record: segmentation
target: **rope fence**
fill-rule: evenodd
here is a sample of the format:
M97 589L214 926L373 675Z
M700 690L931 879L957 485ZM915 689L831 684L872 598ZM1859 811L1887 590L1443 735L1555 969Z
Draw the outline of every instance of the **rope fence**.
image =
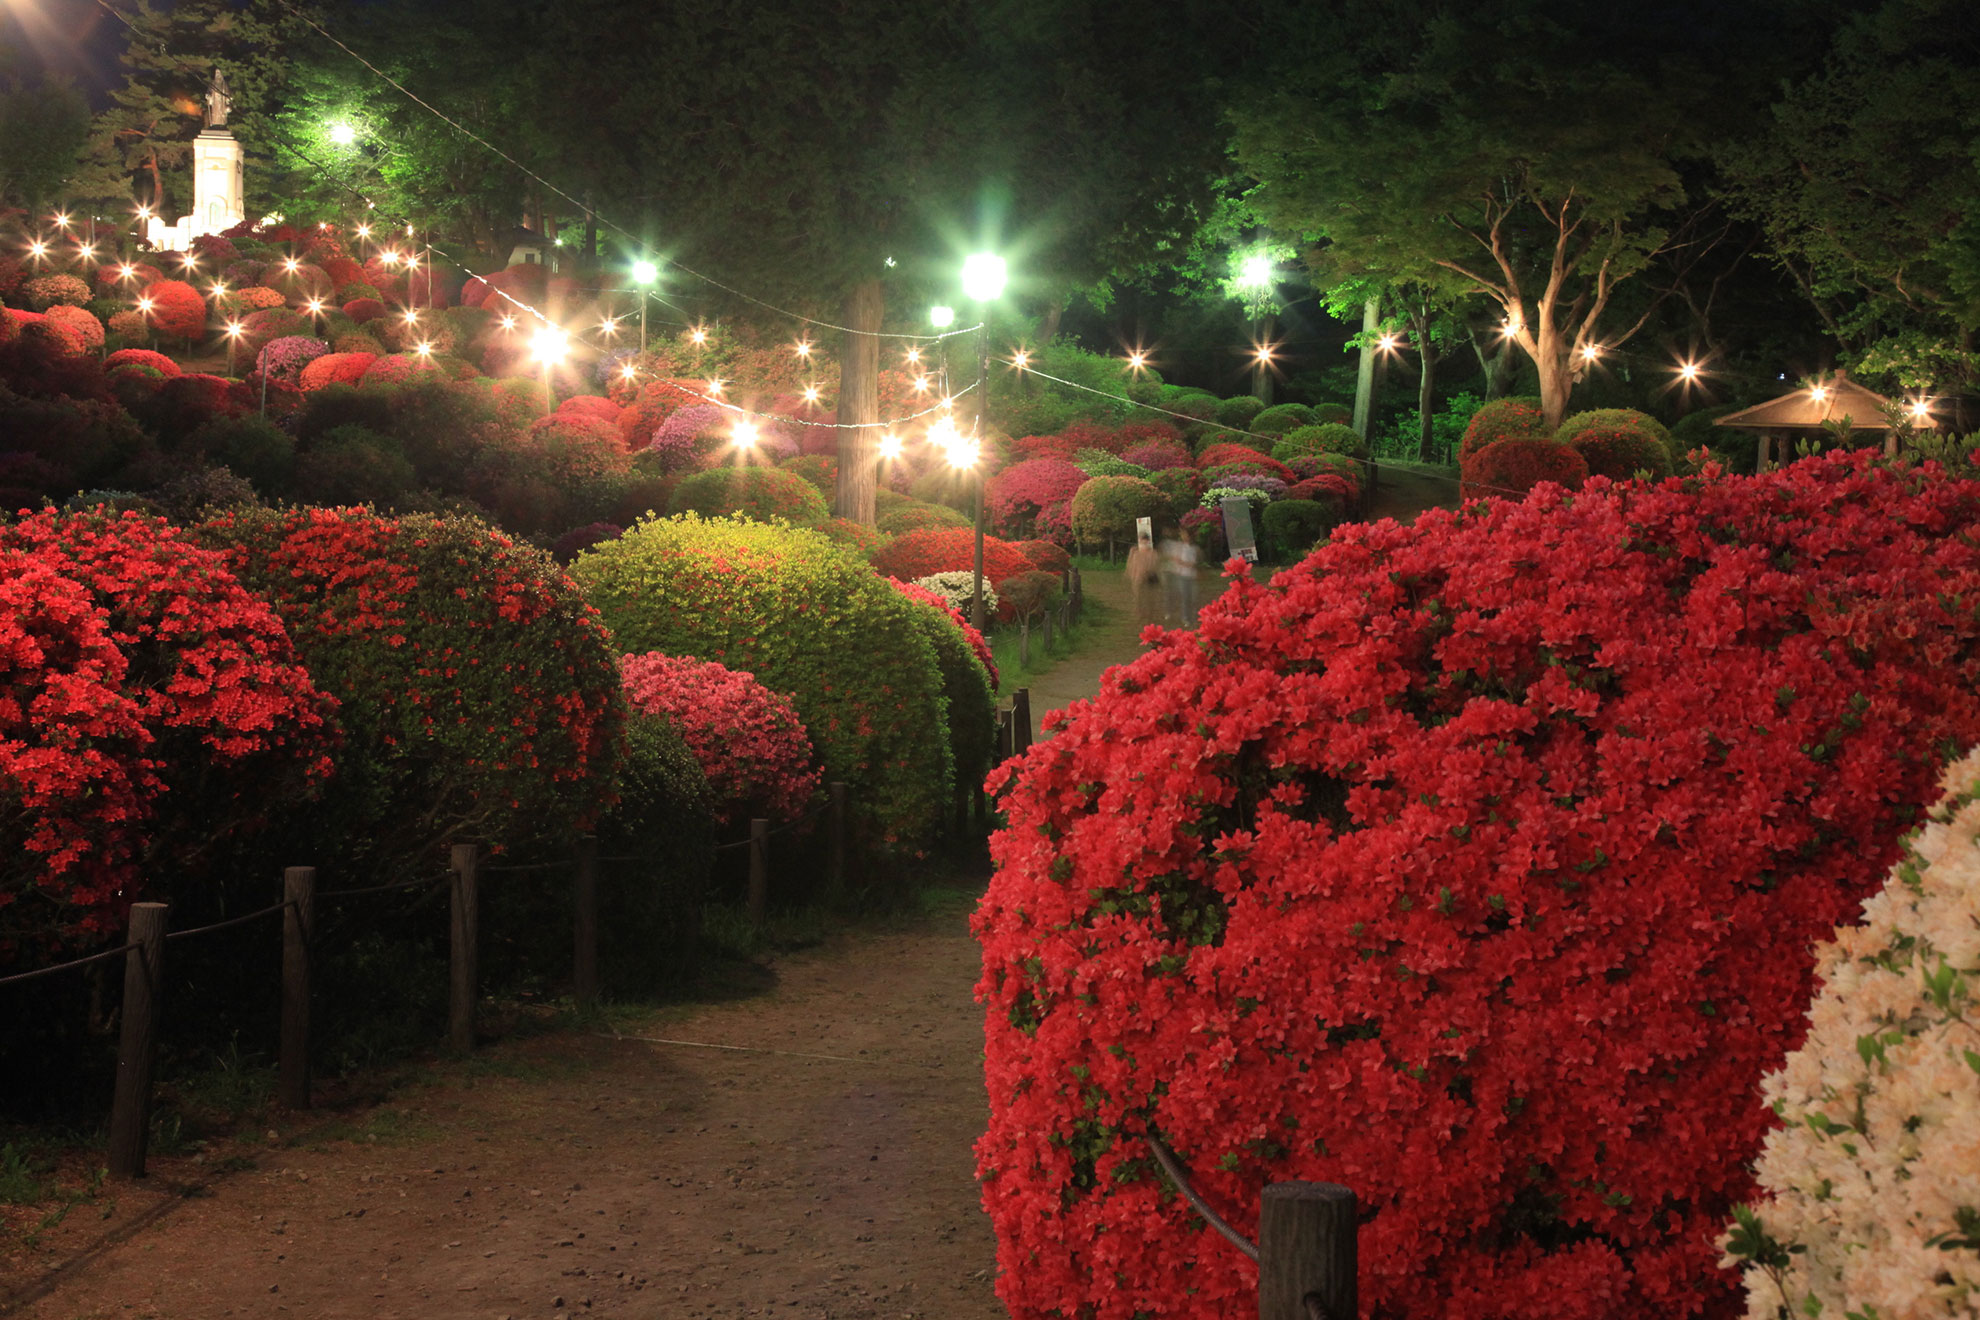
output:
M0 986L26 982L121 956L136 946L127 944L90 955L26 972L0 977Z

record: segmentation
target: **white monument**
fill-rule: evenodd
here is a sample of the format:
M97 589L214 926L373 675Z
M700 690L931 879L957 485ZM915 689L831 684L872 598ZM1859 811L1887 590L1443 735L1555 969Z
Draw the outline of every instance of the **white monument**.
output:
M193 142L194 207L191 214L170 225L154 215L148 222L146 237L160 250L184 251L195 237L222 231L244 221L244 163L242 147L225 126L232 102L223 73L216 70L206 98L206 126Z

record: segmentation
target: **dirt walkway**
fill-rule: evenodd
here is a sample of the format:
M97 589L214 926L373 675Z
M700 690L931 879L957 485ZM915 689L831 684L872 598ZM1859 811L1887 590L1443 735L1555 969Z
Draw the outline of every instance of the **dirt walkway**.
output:
M189 1320L231 1315L495 1320L499 1317L939 1317L984 1320L1004 1315L993 1294L994 1239L978 1207L971 1146L984 1127L980 1019L971 998L978 954L966 931L967 895L955 895L943 914L890 933L865 932L774 965L775 990L740 1002L651 1015L621 1033L740 1048L716 1049L595 1035L555 1036L506 1045L469 1064L444 1067L439 1082L292 1146L278 1138L228 1175L186 1160L157 1160L143 1192L117 1194L105 1223L85 1206L89 1236L156 1214L126 1240L74 1261L47 1295L16 1312L36 1320L142 1317ZM62 1255L87 1245L73 1233Z

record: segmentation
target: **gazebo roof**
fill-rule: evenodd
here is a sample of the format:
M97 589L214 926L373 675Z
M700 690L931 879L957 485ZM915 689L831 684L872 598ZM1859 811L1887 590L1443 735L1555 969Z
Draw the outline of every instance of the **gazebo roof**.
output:
M1827 378L1818 380L1814 385L1715 419L1716 426L1763 431L1820 429L1824 422L1847 419L1854 431L1885 431L1890 429L1883 416L1888 399L1848 380L1845 372L1839 369ZM1937 423L1927 414L1915 417L1912 424L1919 429L1933 429Z

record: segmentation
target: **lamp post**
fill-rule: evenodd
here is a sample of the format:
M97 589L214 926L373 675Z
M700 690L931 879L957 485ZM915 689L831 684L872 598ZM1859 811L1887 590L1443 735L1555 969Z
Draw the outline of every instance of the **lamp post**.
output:
M1246 258L1240 266L1236 284L1250 295L1245 301L1261 303L1268 297L1275 280L1274 260L1268 252L1259 251ZM1270 359L1267 325L1268 314L1255 311L1255 306L1252 324L1255 352L1251 394L1265 403L1270 403L1270 378L1268 374Z
M643 355L647 348L647 312L648 288L657 278L658 272L656 264L649 260L640 260L633 263L632 274L635 284L639 285L640 309L640 351Z
M976 386L974 441L976 454L973 502L974 544L971 624L980 632L984 631L985 617L983 583L984 549L984 464L982 458L986 436L986 405L988 362L988 305L1001 296L1007 277L1007 264L1002 257L984 251L968 256L961 270L964 294L977 304L979 320L978 337L979 373Z

